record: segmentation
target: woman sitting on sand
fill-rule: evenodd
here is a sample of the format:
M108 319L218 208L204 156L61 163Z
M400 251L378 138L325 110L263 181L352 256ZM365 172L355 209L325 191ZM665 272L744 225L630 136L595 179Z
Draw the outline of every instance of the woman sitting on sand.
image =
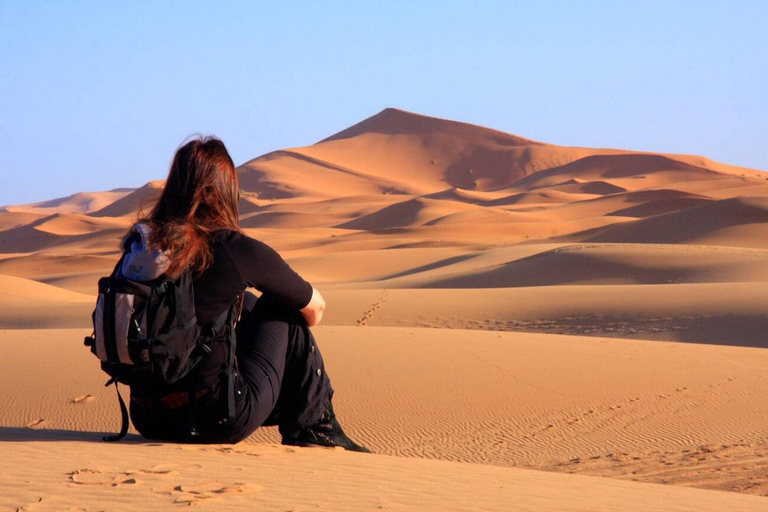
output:
M233 162L223 143L214 137L191 140L176 151L162 195L150 214L128 233L123 243L126 253L122 269L124 274L137 270L146 272L147 261L155 276L163 273L174 278L189 268L194 279L195 306L199 326L210 325L234 304L246 287L257 288L262 294L259 299L249 293L245 295L245 306L236 330L235 414L233 418L222 419L222 403L226 404L226 386L216 385L201 390L191 404L177 398L190 395L170 388L152 389L144 394L132 389L130 412L133 424L144 437L161 440L212 443L233 443L244 439L262 425L278 425L283 444L336 446L355 451L369 451L347 437L336 419L331 402L333 392L319 351L309 328L320 322L326 304L319 292L292 270L278 254L268 246L243 234L239 228L239 181ZM226 343L217 343L204 360L200 373L204 382L223 382L227 356ZM194 419L196 436L190 440L188 425L190 413ZM190 389L188 383L180 382L176 389Z

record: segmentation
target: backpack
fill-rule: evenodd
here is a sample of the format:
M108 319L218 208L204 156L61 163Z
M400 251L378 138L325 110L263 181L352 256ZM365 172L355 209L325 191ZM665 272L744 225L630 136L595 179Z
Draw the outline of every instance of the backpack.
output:
M211 350L211 343L223 342L228 344L226 376L227 384L227 413L230 419L234 416L235 325L242 307L243 295L212 324L201 329L197 322L192 279L189 270L185 270L177 279L172 279L163 274L162 254L156 252L152 257L156 266L147 273L143 266L136 272L135 263L148 253L141 253L149 231L146 225L139 224L133 229L138 235L139 252L131 252L131 246L136 250L137 243L129 244L110 276L99 279L99 295L93 315L94 334L85 338L85 345L99 358L102 370L110 376L105 386L115 383L122 416L122 426L119 434L104 437L104 441L117 441L126 435L129 423L128 410L117 386L120 382L134 389L148 390L176 383L186 377L190 377L189 402L189 435L195 436L194 407L200 385L199 378L203 360Z

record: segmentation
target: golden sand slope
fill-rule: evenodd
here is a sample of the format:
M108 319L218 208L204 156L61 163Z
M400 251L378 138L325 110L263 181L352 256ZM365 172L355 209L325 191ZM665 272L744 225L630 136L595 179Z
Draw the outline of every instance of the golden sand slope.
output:
M166 508L176 502L212 509L287 509L514 510L764 510L768 493L767 385L768 297L768 181L764 172L716 163L702 157L554 146L480 127L389 109L312 146L275 151L241 165L241 223L246 233L272 245L328 298L328 312L317 334L335 386L338 413L349 431L381 456L278 448L276 433L267 428L240 446L193 448L132 441L116 446L93 442L97 432L115 431L119 419L114 394L81 340L88 331L98 277L112 271L121 236L159 194L162 181L133 190L78 194L49 202L0 208L0 345L6 351L0 365L1 508L39 510ZM613 480L523 471L515 467L609 477ZM716 493L680 485L740 493Z
M194 506L196 510L291 511L325 510L346 511L387 510L412 511L435 510L448 511L502 510L506 512L548 511L571 512L581 511L748 512L764 510L765 499L751 496L585 477L449 462L351 454L340 451L284 448L270 445L206 446L201 447L128 442L107 446L97 441L74 441L70 435L54 432L43 441L34 441L34 436L22 437L8 446L0 463L6 487L0 497L0 507L6 510L52 511L56 510L165 511L181 506ZM32 461L46 459L44 465L12 464L13 460Z
M6 329L21 329L83 326L82 314L93 309L94 301L92 296L73 292L27 279L9 276L0 274L0 327Z
M611 476L615 478L763 494L768 493L768 441L763 428L768 418L767 353L759 349L576 337L408 328L322 327L315 330L337 393L336 409L348 432L380 454ZM7 452L35 458L49 452L63 457L47 477L48 485L65 485L72 471L88 469L82 478L113 481L136 478L146 486L254 483L280 493L283 505L290 505L281 477L305 466L319 474L334 469L345 474L379 475L388 486L402 488L406 496L389 499L423 503L412 496L437 499L427 488L448 496L466 495L494 510L508 510L509 499L518 493L513 473L473 466L409 466L404 462L356 454L324 462L323 455L244 444L236 448L210 447L195 457L196 471L187 472L184 452L171 447L149 465L140 449L111 458L113 446L100 443L95 433L115 431L120 421L114 388L107 388L93 356L80 343L85 330L28 330L0 332L0 342L7 352L0 371L2 434ZM626 487L591 482L580 498L597 510L610 509ZM156 481L148 469L160 463L178 466L177 482ZM25 472L16 470L18 498L42 491L23 482ZM509 491L496 491L489 500L489 488L475 483L490 474ZM329 485L344 485L344 479L324 484L321 478L306 492L322 498ZM562 494L545 492L549 477L540 474L541 492L555 500L548 505L556 509ZM252 441L280 442L274 429L263 429ZM685 505L689 495L679 494L666 505L672 510ZM340 497L332 494L324 502L354 508ZM445 509L475 510L471 502L459 502ZM588 490L594 485L607 487L604 497ZM73 442L83 453L73 458L76 447L61 446L61 441ZM430 471L430 476L407 483L420 471ZM643 510L629 499L624 510ZM240 453L236 458L220 459L221 453ZM359 487L361 500L370 495L367 488ZM451 487L458 482L468 482L470 489ZM102 492L121 493L104 485ZM381 499L389 494L374 487ZM271 473L274 464L280 468L280 474Z
M5 509L21 506L30 511L77 510L166 510L180 506L194 506L199 510L329 510L344 511L387 510L416 511L429 510L452 511L482 510L527 511L584 511L747 512L764 510L765 499L758 497L595 478L429 460L421 460L351 454L345 452L252 445L200 447L128 443L106 446L97 442L70 441L67 435L53 434L54 442L14 442L0 464L4 474L14 476L5 483L46 481L48 485L13 485L0 496L0 505ZM42 466L11 467L9 460L38 460L42 457L51 461Z

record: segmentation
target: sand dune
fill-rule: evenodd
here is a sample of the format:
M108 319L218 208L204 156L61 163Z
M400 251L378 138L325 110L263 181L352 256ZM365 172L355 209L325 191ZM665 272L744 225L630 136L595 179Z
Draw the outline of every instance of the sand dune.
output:
M709 243L713 245L731 245L745 247L768 247L768 237L759 234L768 235L768 195L754 197L739 197L717 201L637 221L630 224L605 228L602 232L585 238L588 241L622 243ZM749 227L748 236L740 234L745 227ZM738 228L732 232L729 228Z
M148 212L154 202L158 199L164 183L161 181L154 181L148 183L142 187L131 192L98 210L90 214L95 217L111 217L134 216L142 209Z
M617 210L608 215L625 216L643 218L669 213L690 208L704 204L711 200L699 197L684 197L680 198L667 198L655 200Z
M528 205L533 204L542 204L555 203L559 204L581 199L586 199L585 195L578 196L557 190L549 190L545 192L524 192L516 193L510 196L492 201L487 205L492 206L502 206L522 204Z
M598 154L586 156L563 166L538 172L534 175L519 181L515 185L533 189L539 188L563 177L574 178L584 180L606 180L641 176L646 177L650 174L664 172L669 175L676 172L684 175L687 180L696 179L709 179L706 175L715 172L710 170L687 164L664 155L642 154Z
M377 510L765 510L768 493L767 378L768 314L768 181L764 172L718 163L698 156L556 146L478 126L388 109L311 146L274 151L239 166L241 223L245 233L269 243L325 295L329 308L316 334L336 390L335 406L346 429L378 455L281 447L275 430L265 428L240 445L196 447L146 442L135 434L116 446L98 442L99 434L116 430L119 420L116 397L81 338L89 332L98 278L113 270L121 236L160 194L162 180L138 188L79 194L40 203L0 207L0 342L6 354L0 361L0 470L4 477L0 508L14 510L164 510L179 504L214 510Z
M309 213L287 212L262 211L251 215L241 217L241 227L248 229L256 229L264 227L268 227L274 229L291 229L315 227L321 227L326 226L335 222L342 222L347 219L346 215L340 214L315 214Z
M68 216L64 218L57 213L49 217L38 219L28 224L6 230L0 232L0 252L7 254L24 253L29 253L41 251L60 251L67 254L80 250L113 249L119 245L119 240L131 226L131 221L126 219L84 219L80 216Z
M96 233L112 228L125 229L126 223L121 219L113 219L109 218L101 219L96 219L84 215L74 214L63 214L57 213L41 222L36 224L35 229L39 231L56 235L72 236Z
M502 198L506 195L504 191L500 192L486 191L471 190L454 187L442 191L422 196L429 199L450 200L475 204L480 204Z
M0 231L3 231L23 226L31 223L46 216L45 214L30 212L19 212L11 210L7 208L2 208L0 211Z
M354 175L357 179L348 183L353 190L358 190L360 178L366 177L368 182L377 184L380 188L413 194L425 194L439 192L449 186L469 189L492 190L507 187L517 180L545 168L564 165L598 150L553 146L473 125L431 118L394 109L386 110L313 146L258 158L243 165L241 175L245 187L249 190L254 186L268 187L270 197L284 198L322 193L337 195L338 186L329 190L330 186L339 184L326 181L331 171L339 175ZM302 169L302 178L310 181L302 183L290 169Z
M609 182L603 180L587 181L577 178L572 178L549 188L552 190L558 190L571 193L578 193L600 195L604 195L613 194L626 191L626 189L615 185Z
M458 211L476 211L480 208L464 203L455 203L439 200L418 198L408 200L388 206L374 213L360 217L351 221L335 226L339 228L371 231L390 228L405 227L416 227L424 225L429 225L442 218L454 214Z
M55 213L65 214L78 213L87 213L99 210L129 194L133 189L115 189L115 190L103 192L81 192L66 197L35 203L28 205L23 205L8 207L13 211L47 212L49 215Z
M368 282L390 288L496 288L577 284L650 284L726 282L768 282L768 260L762 251L738 248L722 248L706 246L646 245L639 247L629 244L572 244L539 251L531 248L522 254L518 249L469 252L460 258L455 258L456 249L429 251L435 259L442 257L439 263L425 266L414 261L414 267L391 274L369 274ZM369 253L343 253L335 255L336 268L344 269L344 260L350 265L357 258L365 258L377 263L371 270L378 272L386 268L386 262L396 261L403 267L402 255L397 253L412 253L410 249L405 250L373 251ZM311 263L312 258L302 258L298 264L304 273L318 276L318 280L327 274ZM325 256L319 261L327 261L330 256Z
M353 195L363 195L395 192L403 194L403 188L397 183L384 178L367 175L348 167L305 154L299 149L288 151L281 151L260 157L258 161L245 163L240 169L241 184L247 191L257 193L260 199L285 199L295 197L315 197L319 198L336 197L335 190L344 189Z

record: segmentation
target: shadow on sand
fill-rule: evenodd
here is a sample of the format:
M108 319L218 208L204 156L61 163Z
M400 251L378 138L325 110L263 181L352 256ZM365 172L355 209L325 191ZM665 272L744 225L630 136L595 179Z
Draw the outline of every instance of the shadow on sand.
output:
M102 436L111 434L108 432L97 432L77 431L58 429L30 428L26 427L0 427L0 443L5 442L73 441L103 443ZM142 444L151 443L141 436L136 434L129 434L119 442L121 443Z

